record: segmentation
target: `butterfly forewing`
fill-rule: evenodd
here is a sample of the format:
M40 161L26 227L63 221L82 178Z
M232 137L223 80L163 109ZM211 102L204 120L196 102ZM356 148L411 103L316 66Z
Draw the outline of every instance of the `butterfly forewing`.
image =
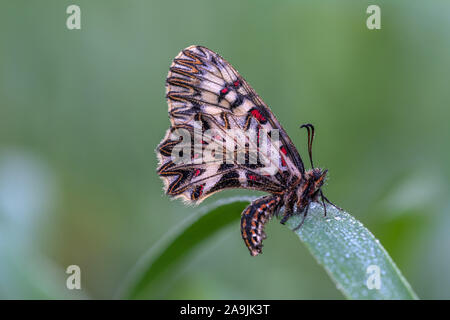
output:
M199 202L215 192L228 188L241 188L265 191L274 194L283 194L292 178L301 179L304 172L303 164L299 155L289 138L271 111L251 87L227 61L209 49L198 46L191 46L180 52L171 65L166 84L166 95L168 103L171 126L157 150L160 164L158 172L164 181L166 191L169 195L182 198L189 202ZM262 160L250 161L252 156L249 150L253 147L259 150L256 142L260 140L260 132L265 137L273 128L279 131L279 143L275 146L280 152L275 164L273 159L263 159L276 166L273 172L267 172L267 163L263 165ZM232 137L236 143L236 150L243 150L247 161L243 164L232 157L225 163L216 151L224 149L223 141L230 137L230 129L246 132L251 131L256 133L257 139L244 144ZM173 150L182 141L180 132L190 132L189 147L191 160L195 160L199 150L202 157L200 162L178 163L173 159ZM201 140L196 141L192 136L200 134ZM205 152L206 149L215 151L215 153Z

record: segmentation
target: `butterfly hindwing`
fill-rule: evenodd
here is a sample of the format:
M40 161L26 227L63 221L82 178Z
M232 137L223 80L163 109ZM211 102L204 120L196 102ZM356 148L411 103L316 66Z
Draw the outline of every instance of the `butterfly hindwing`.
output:
M285 189L284 184L271 176L261 175L258 171L258 165L249 165L233 163L228 163L210 158L203 158L201 163L187 163L189 164L177 163L172 158L172 153L174 149L181 141L172 137L179 130L186 130L185 126L176 126L168 130L166 137L157 148L160 165L158 169L158 173L164 181L166 193L171 196L183 198L186 202L194 202L198 203L214 193L224 189L237 188L241 188L257 190L269 192L275 194L281 194ZM195 154L194 143L189 146L190 153ZM286 179L281 177L283 182Z

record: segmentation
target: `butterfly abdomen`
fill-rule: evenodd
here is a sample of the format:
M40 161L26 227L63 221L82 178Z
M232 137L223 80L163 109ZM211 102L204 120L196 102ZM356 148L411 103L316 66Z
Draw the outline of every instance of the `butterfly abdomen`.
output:
M244 241L252 256L255 256L261 253L263 245L262 242L266 237L264 230L265 225L271 218L275 212L281 205L281 196L267 196L255 200L241 213L241 233Z

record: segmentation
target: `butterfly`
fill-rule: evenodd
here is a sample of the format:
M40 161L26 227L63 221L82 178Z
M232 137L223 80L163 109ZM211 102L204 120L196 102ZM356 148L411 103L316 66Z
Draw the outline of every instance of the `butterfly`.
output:
M312 169L306 171L303 161L293 143L269 108L254 90L232 66L218 54L207 48L193 45L182 50L173 61L166 82L166 97L169 108L170 127L156 150L159 162L157 172L163 181L166 194L175 198L182 198L185 202L197 204L218 191L231 188L237 188L264 191L270 194L253 201L241 214L241 231L242 237L251 255L256 256L262 252L262 242L266 237L263 226L284 207L283 217L280 222L284 225L293 214L300 213L304 215L300 227L305 219L311 202L318 201L320 196L326 213L325 201L331 203L323 194L322 189L328 171L314 167L312 159L312 145L314 137L314 127L310 124L301 125L308 131L308 151ZM265 138L270 150L277 150L277 158L261 155L255 160L250 151L260 149L259 142ZM229 132L246 132L256 133L253 140L239 140ZM235 142L231 146L231 152L224 147L224 140ZM275 142L271 140L274 131L278 137ZM244 161L238 161L238 153ZM267 162L272 169L268 170Z

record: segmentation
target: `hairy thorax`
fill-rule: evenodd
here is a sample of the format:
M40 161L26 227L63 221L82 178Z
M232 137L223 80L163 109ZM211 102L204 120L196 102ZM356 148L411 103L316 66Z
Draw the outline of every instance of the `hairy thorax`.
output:
M323 186L327 172L327 170L323 170L319 168L317 168L306 171L304 177L296 187L296 199L295 204L299 212L302 212L311 202L316 200L319 194L320 188Z

